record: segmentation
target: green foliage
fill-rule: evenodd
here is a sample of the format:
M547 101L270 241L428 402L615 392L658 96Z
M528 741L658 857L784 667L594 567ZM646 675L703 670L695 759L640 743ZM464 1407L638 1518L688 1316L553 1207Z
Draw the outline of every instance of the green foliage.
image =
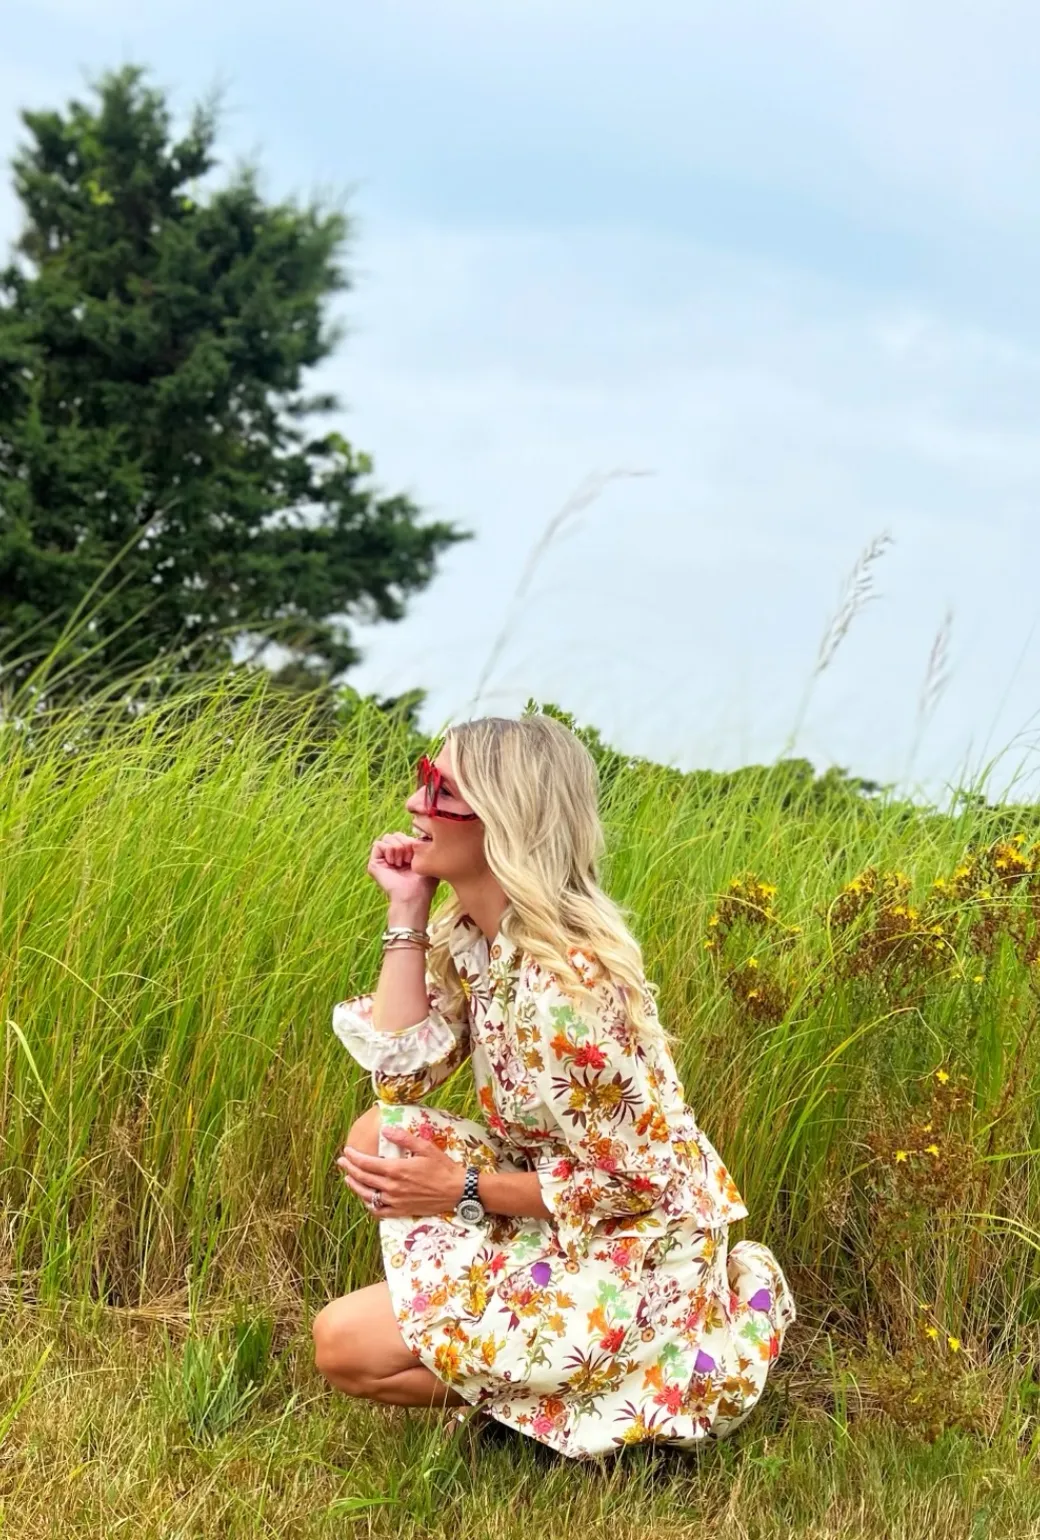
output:
M776 1248L801 1309L757 1417L734 1439L684 1458L650 1448L589 1472L466 1412L464 1423L351 1402L328 1391L312 1369L309 1316L329 1298L379 1278L378 1235L334 1171L335 1153L370 1089L328 1028L332 1002L375 983L385 900L364 873L373 830L404 826L416 733L408 713L345 691L331 730L324 696L293 699L245 671L181 681L131 714L114 693L0 726L0 1002L5 1058L0 1084L0 1205L8 1299L0 1315L0 1439L17 1502L0 1481L0 1522L13 1537L114 1533L338 1536L352 1521L373 1535L587 1533L709 1535L728 1501L747 1534L1035 1534L1036 1491L1040 1099L1040 832L1036 810L969 802L951 817L852 792L791 803L766 766L720 785L619 755L583 728L609 775L607 888L630 908L695 1113L735 1176L751 1215L735 1230ZM472 1115L471 1088L460 1075L440 1099ZM161 1341L163 1319L188 1328Z
M123 673L170 652L189 670L230 654L235 638L276 639L292 653L286 682L308 684L340 674L358 659L344 615L401 619L405 598L431 581L438 552L471 535L445 523L419 524L413 503L372 489L370 460L335 432L315 433L312 415L337 407L333 396L307 397L300 389L305 372L327 358L338 338L326 315L329 298L348 284L340 261L349 229L340 211L263 201L251 167L212 188L217 120L213 106L198 106L183 137L174 137L167 104L134 67L103 77L94 104L23 114L30 140L14 160L15 187L25 215L16 259L0 276L0 652L15 680L54 649L82 660L75 679Z
M885 790L879 783L852 775L836 765L819 776L809 759L783 759L771 766L749 765L729 772L702 770L687 772L664 766L640 756L628 756L605 744L597 728L579 725L573 714L550 702L540 705L529 697L522 715L538 713L558 719L579 737L596 761L602 793L607 793L618 775L632 772L653 783L659 791L671 789L685 797L696 796L705 806L705 817L713 816L712 803L728 810L736 800L753 806L759 801L785 810L848 807L866 800Z
M407 716L345 696L340 720L279 692L263 674L215 679L194 678L129 714L114 695L0 727L0 1010L7 1058L0 1082L0 1205L9 1216L10 1274L41 1299L80 1294L125 1309L182 1292L189 1268L196 1300L267 1297L280 1314L375 1276L375 1236L335 1178L333 1156L368 1090L328 1028L332 1003L375 982L384 899L365 872L373 831L408 826L415 750L427 746ZM696 1114L733 1172L750 1208L749 1233L775 1245L809 1320L840 1298L843 1326L856 1339L870 1327L894 1349L919 1340L918 1302L929 1303L940 1342L956 1336L973 1363L1004 1361L1035 1329L1040 1192L1035 1162L1040 1081L1040 843L1035 810L1018 809L1013 837L998 837L1012 813L973 806L950 817L862 795L789 805L780 780L751 775L705 797L702 778L618 757L603 806L608 842L603 882L631 914ZM442 1094L449 1105L470 1113L471 1086L462 1076Z
M198 1444L218 1440L246 1416L261 1393L271 1369L270 1355L275 1324L269 1316L237 1321L230 1334L223 1332L188 1337L178 1352L168 1344L165 1359L156 1378L156 1395L161 1413L179 1423Z

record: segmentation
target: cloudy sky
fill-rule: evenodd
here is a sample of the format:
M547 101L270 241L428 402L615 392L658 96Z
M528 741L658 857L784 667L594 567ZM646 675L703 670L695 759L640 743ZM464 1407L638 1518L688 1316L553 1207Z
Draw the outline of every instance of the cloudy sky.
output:
M354 220L353 289L341 306L350 335L324 373L346 402L342 431L374 455L379 482L477 534L452 550L403 623L356 628L367 657L351 678L365 692L427 687L426 728L478 713L517 714L529 695L564 706L623 749L679 765L724 768L794 752L935 797L986 772L990 793L1040 794L1040 643L1037 590L1040 475L1040 113L1035 84L1040 12L1023 1L771 0L726 7L694 0L468 0L296 1L6 0L0 82L0 152L6 160L20 135L19 106L58 106L106 66L145 62L181 109L215 85L224 86L226 155L258 157L270 196L347 191ZM812 680L821 640L859 557L882 534L891 539L871 568L874 591L824 672ZM949 615L948 642L928 714L919 711L930 655ZM567 499L595 488L536 559L540 539ZM18 213L6 182L0 194L0 242L14 235Z

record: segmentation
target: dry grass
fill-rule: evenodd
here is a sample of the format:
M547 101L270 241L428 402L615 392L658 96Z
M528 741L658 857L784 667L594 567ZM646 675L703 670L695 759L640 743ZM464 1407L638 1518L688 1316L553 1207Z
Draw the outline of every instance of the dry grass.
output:
M4 1316L3 1404L36 1373L31 1394L0 1434L0 1511L9 1540L66 1540L131 1533L143 1540L269 1536L284 1540L340 1540L344 1534L375 1537L450 1536L452 1540L515 1540L533 1533L566 1538L596 1532L635 1537L793 1536L973 1540L1032 1536L1040 1532L1040 1485L1010 1422L985 1441L952 1430L931 1443L892 1426L841 1374L815 1379L786 1368L742 1437L690 1454L636 1449L602 1469L581 1467L472 1416L462 1425L438 1413L396 1412L349 1403L327 1391L311 1369L306 1333L294 1331L259 1368L258 1393L241 1407L231 1397L216 1410L184 1370L184 1336L170 1343L155 1323L97 1312L11 1310Z

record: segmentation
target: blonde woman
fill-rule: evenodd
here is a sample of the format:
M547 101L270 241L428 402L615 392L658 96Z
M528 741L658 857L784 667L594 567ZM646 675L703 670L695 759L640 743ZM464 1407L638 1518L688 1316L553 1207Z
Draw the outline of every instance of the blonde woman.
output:
M355 1122L336 1165L379 1227L386 1280L329 1303L313 1321L317 1367L333 1386L353 1396L396 1405L475 1406L570 1457L591 1457L644 1439L683 1445L731 1432L757 1403L796 1306L775 1255L760 1242L727 1243L728 1224L748 1214L735 1184L686 1103L636 941L596 876L604 846L595 762L577 737L551 716L470 720L449 730L437 759L420 761L417 788L407 803L415 833L387 833L373 844L368 871L390 899L378 988L335 1006L332 1028L373 1079L377 1102ZM422 1103L467 1058L472 1068L484 1125ZM455 893L429 924L431 901L441 880Z

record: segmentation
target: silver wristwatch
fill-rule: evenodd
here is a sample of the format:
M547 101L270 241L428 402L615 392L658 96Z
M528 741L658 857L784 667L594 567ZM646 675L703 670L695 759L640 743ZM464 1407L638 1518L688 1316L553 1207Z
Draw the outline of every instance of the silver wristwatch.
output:
M456 1207L456 1213L463 1222L469 1225L479 1224L485 1218L485 1210L479 1199L478 1191L479 1169L473 1165L467 1168L462 1196Z

